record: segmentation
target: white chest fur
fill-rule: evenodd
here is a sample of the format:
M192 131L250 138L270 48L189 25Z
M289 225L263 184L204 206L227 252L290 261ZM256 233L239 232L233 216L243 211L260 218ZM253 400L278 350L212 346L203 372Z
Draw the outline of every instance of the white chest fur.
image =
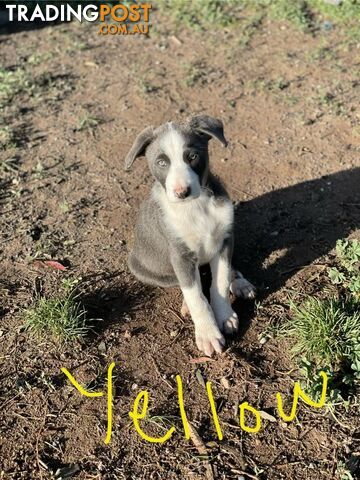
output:
M167 201L163 198L162 207L166 219L166 223L179 240L185 243L189 249L197 255L200 264L208 263L221 248L225 237L231 228L233 221L233 206L230 200L216 199L205 194L201 194L200 197L189 202L173 203Z

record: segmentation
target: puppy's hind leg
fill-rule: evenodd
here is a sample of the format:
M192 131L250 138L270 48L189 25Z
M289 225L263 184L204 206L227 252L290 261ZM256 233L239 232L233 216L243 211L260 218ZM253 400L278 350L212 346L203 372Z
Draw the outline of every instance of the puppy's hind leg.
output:
M231 293L237 297L248 299L254 299L256 295L256 289L248 280L244 278L240 271L232 269L232 280L230 285L230 289Z

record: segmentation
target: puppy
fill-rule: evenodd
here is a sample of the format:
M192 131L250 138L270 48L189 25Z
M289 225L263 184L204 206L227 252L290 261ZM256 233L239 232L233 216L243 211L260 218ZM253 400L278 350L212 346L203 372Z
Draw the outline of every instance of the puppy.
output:
M134 275L144 283L165 287L180 285L184 300L182 312L189 311L195 327L196 346L207 355L222 351L225 345L223 333L232 334L237 332L239 321L229 301L229 291L238 296L253 298L256 290L239 272L233 271L231 265L233 246L233 206L225 190L217 179L209 171L208 141L213 138L227 146L222 121L206 115L192 116L185 124L170 122L156 128L148 127L138 135L125 160L125 167L128 171L137 157L146 156L150 170L155 179L149 198L142 204L135 232L135 243L129 259L129 266ZM199 266L210 264L212 279L210 291L210 305L203 293L200 279Z

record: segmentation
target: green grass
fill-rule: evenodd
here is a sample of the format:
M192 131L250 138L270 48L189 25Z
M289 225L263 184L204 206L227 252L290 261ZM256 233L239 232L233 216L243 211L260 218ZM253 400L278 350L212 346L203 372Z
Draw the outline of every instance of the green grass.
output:
M331 298L325 300L309 297L299 306L291 302L292 317L287 326L287 334L296 338L296 342L294 348L294 352L303 354L308 360L313 361L318 365L329 365L336 366L345 360L352 358L354 354L360 347L360 311L358 303L350 299L341 299Z
M17 94L27 91L31 88L32 83L27 74L22 68L20 68L13 70L6 69L0 66L0 110L9 104Z
M328 372L329 382L329 397L335 400L340 398L339 383L347 385L350 389L360 382L360 251L360 242L356 240L337 240L336 249L336 262L340 268L333 267L328 270L329 279L336 285L338 292L327 298L317 298L309 296L299 305L290 301L291 317L282 329L286 336L294 338L293 352L297 355L297 362L304 375L305 383L317 375L320 369Z
M324 20L330 21L336 26L343 26L345 33L356 41L360 39L359 21L360 17L360 2L356 0L343 0L341 4L337 6L327 4L322 0L259 0L255 1L247 0L198 0L191 2L187 0L157 0L157 4L160 10L171 15L178 24L184 24L189 27L204 30L213 27L217 28L230 27L236 25L244 26L239 35L244 35L245 39L250 34L246 30L246 22L249 22L248 18L253 16L255 20L251 22L251 34L261 24L263 17L268 17L269 20L286 21L305 31L319 27Z
M226 1L220 0L198 0L190 2L187 0L158 0L157 4L159 5L161 12L170 13L177 22L198 29L202 29L208 25L215 25L221 27L225 27L235 23L237 18L232 13L233 8L243 3L238 0L230 0Z
M10 127L6 126L7 127L0 127L0 150L7 150L12 148L16 148L16 144L14 132Z
M159 90L159 89L160 88L153 84L147 79L142 75L140 74L138 77L138 86L140 93L144 95L148 94L153 93Z
M205 75L206 75L205 71L206 67L202 62L197 62L193 63L188 63L184 64L184 82L186 86L191 87L195 86L197 83L201 82Z
M336 244L336 254L339 265L339 268L335 267L329 270L329 275L330 279L335 285L339 285L346 289L348 289L354 297L360 300L360 242L355 239L351 240L338 240Z
M86 312L77 298L72 291L65 290L64 294L56 298L37 298L33 307L24 311L25 325L28 330L40 335L49 334L55 338L62 340L72 340L83 336L87 334L90 328L86 320Z
M263 7L268 7L270 16L275 19L280 21L285 20L290 22L302 29L309 29L312 25L312 15L311 11L309 7L309 2L302 0L277 0L275 1L262 1Z
M10 174L17 173L19 169L19 162L17 159L11 158L7 158L9 159L0 160L0 173L5 174Z
M88 114L86 114L79 118L78 122L77 131L82 131L96 128L99 124L100 123L100 119L95 117Z

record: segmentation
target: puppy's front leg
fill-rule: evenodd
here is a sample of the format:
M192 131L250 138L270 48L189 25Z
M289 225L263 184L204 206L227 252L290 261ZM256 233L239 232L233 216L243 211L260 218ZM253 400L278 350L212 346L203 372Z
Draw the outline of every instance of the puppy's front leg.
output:
M233 246L233 239L232 236L225 239L219 253L215 255L210 264L212 275L212 284L210 290L211 306L220 330L228 334L234 334L238 329L239 323L237 314L232 309L229 298L229 292L231 280L231 262Z
M198 266L196 262L191 259L179 255L174 253L172 256L172 264L186 303L195 326L195 335L197 347L207 355L210 356L215 352L221 353L225 344L225 340L220 331L211 308L206 298L203 294Z

